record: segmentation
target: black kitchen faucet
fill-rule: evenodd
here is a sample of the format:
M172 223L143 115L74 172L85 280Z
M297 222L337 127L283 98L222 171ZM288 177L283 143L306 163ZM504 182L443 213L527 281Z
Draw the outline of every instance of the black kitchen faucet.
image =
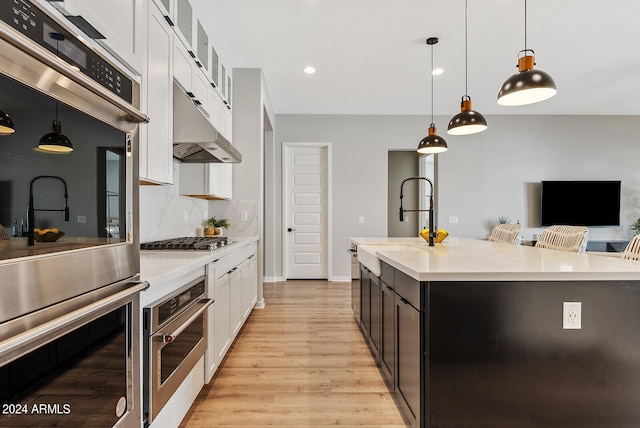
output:
M434 225L434 187L432 182L429 178L419 176L415 177L410 177L402 181L400 189L400 200L399 219L401 222L404 221L404 212L422 212L429 211L428 217L429 227L428 242L429 246L434 246L434 239L437 234ZM405 183L405 182L412 180L423 180L427 181L430 185L431 189L429 200L429 209L423 210L418 209L408 210L403 209L402 201L403 199L403 187Z
M35 243L34 241L35 217L35 211L51 211L64 212L64 220L68 222L70 216L68 204L68 193L66 181L62 177L47 175L41 175L32 179L30 183L29 192L28 215L28 231L27 235L28 239L27 245L32 247ZM34 209L33 186L38 179L55 179L62 182L64 186L64 191L65 205L63 209Z

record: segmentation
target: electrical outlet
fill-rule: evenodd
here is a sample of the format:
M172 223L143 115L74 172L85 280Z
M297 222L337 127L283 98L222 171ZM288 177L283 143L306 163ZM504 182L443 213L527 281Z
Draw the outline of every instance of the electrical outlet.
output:
M77 223L80 224L86 224L87 222L87 217L85 216L77 216Z
M246 222L247 220L248 222L248 212L244 210L243 209L240 213L240 221Z
M359 216L358 220L359 224L364 224L364 216Z
M458 222L458 216L449 216L448 219L449 224L457 224Z
M581 302L563 302L563 329L581 329Z

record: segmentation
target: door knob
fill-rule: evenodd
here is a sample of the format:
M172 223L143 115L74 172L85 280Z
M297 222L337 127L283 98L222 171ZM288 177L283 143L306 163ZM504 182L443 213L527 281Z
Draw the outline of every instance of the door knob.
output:
M295 231L297 229L289 228L286 230L289 232Z

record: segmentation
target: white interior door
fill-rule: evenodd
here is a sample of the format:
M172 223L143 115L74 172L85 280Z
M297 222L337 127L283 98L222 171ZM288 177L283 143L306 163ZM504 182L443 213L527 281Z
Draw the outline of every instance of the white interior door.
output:
M285 144L283 148L284 166L283 175L284 179L285 275L286 279L328 279L328 214L328 179L328 150L326 146L316 146L294 145Z

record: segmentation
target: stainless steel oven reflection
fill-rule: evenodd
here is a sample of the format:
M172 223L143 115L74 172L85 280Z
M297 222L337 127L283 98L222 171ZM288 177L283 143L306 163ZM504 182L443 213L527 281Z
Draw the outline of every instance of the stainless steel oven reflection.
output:
M143 379L144 389L144 411L147 423L151 423L205 353L207 346L207 309L214 301L206 298L206 277L203 276L183 286L175 293L150 307L144 308L144 359L146 368Z
M0 335L9 338L0 342L0 427L140 427L141 416L139 399L140 357L139 346L133 346L140 341L139 293L147 284L134 281L123 281L1 324Z

